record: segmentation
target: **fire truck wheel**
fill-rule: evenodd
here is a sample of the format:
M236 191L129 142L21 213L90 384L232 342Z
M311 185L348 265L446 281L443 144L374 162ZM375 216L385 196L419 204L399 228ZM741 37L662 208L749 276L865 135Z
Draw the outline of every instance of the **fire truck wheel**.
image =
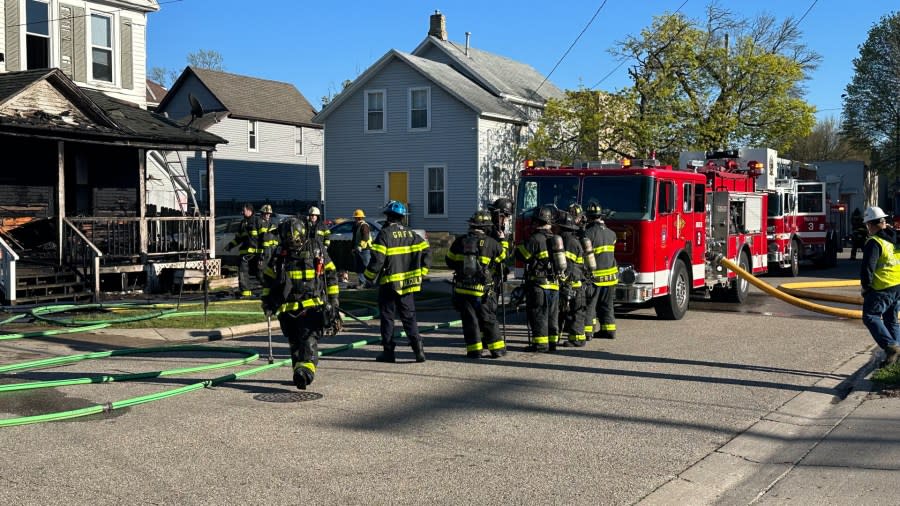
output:
M745 301L749 292L749 282L745 279L739 276L736 276L733 281L732 285L729 289L728 300L739 304ZM745 271L752 272L752 269L746 252L742 252L739 261L739 267Z
M788 267L783 270L783 274L787 276L793 277L797 277L799 274L800 246L799 242L795 240L791 241L790 258L790 263Z
M654 308L657 315L660 319L669 320L678 320L682 318L687 311L690 298L691 285L687 270L683 261L677 260L674 265L668 293L666 296L658 298L654 300Z

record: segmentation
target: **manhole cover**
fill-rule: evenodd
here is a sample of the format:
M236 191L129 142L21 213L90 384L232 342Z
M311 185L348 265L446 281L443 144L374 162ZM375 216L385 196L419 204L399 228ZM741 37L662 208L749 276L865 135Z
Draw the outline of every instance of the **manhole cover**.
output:
M311 392L277 392L275 393L263 393L255 395L253 399L265 402L282 403L300 402L316 400L322 398L322 394Z

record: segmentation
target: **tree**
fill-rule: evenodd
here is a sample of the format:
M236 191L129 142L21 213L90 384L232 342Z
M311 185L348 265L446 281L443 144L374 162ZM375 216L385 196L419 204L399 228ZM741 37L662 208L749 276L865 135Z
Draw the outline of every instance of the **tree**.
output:
M340 91L334 91L333 83L329 85L329 91L327 95L321 97L321 108L324 109L327 105L331 103L333 99L349 86L352 84L352 80L347 79L342 82L342 86Z
M821 58L799 42L801 34L797 21L791 18L779 23L771 16L762 15L750 20L740 19L713 4L707 8L707 18L702 21L691 20L680 14L668 14L654 18L651 26L619 43L611 52L622 60L635 62L628 70L632 85L610 95L614 104L625 106L626 110L607 115L615 124L603 122L609 135L600 135L616 142L609 146L611 152L630 150L632 156L645 157L655 152L664 161L676 161L680 151L745 146L765 146L784 151L799 138L808 134L814 123L814 108L802 99L802 83ZM578 111L578 106L567 95L565 107ZM573 127L554 127L561 132L573 132ZM545 133L555 128L543 123ZM584 121L589 116L575 114Z
M221 71L225 71L223 55L214 50L208 50L200 49L196 52L188 53L186 60L188 65L199 68ZM169 88L177 79L181 71L164 67L152 67L148 77L152 80L157 82L165 88Z
M900 14L896 12L882 17L870 30L857 58L853 60L854 76L844 93L842 131L857 148L869 151L871 155L871 171L890 176L900 176L900 92Z
M854 148L849 139L842 135L838 121L833 117L829 117L821 121L817 122L812 131L809 135L798 140L784 156L788 158L800 161L817 161L834 160L857 159L869 162L869 153Z

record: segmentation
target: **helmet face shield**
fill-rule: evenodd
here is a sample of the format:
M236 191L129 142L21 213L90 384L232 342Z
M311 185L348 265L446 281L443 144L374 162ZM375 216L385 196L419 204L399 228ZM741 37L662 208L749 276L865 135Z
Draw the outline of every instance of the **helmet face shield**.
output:
M304 244L307 238L307 228L305 222L299 219L292 219L282 223L279 227L279 235L282 245L289 248L299 248Z

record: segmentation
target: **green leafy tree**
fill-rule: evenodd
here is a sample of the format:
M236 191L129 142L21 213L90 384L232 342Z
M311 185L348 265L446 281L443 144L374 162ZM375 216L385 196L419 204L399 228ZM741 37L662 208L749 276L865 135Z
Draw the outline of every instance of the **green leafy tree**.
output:
M881 18L870 30L857 58L853 60L855 74L844 95L842 132L852 141L854 147L871 152L871 171L890 176L900 176L900 91L900 13L895 12Z
M604 130L598 136L601 152L621 152L642 158L654 153L664 161L675 162L680 151L743 146L768 146L783 151L810 132L814 123L814 108L803 100L803 82L821 58L802 44L797 21L789 18L779 23L772 16L762 15L752 19L743 19L713 4L708 7L706 20L692 20L680 14L667 14L655 18L649 27L619 43L611 52L620 59L635 62L627 69L632 85L609 95L611 104L625 108L607 114L599 121L568 94L561 109L572 111L569 121L582 121L579 125L550 126L557 116L550 114L543 119L533 142L534 151L554 145L541 136L599 127Z

